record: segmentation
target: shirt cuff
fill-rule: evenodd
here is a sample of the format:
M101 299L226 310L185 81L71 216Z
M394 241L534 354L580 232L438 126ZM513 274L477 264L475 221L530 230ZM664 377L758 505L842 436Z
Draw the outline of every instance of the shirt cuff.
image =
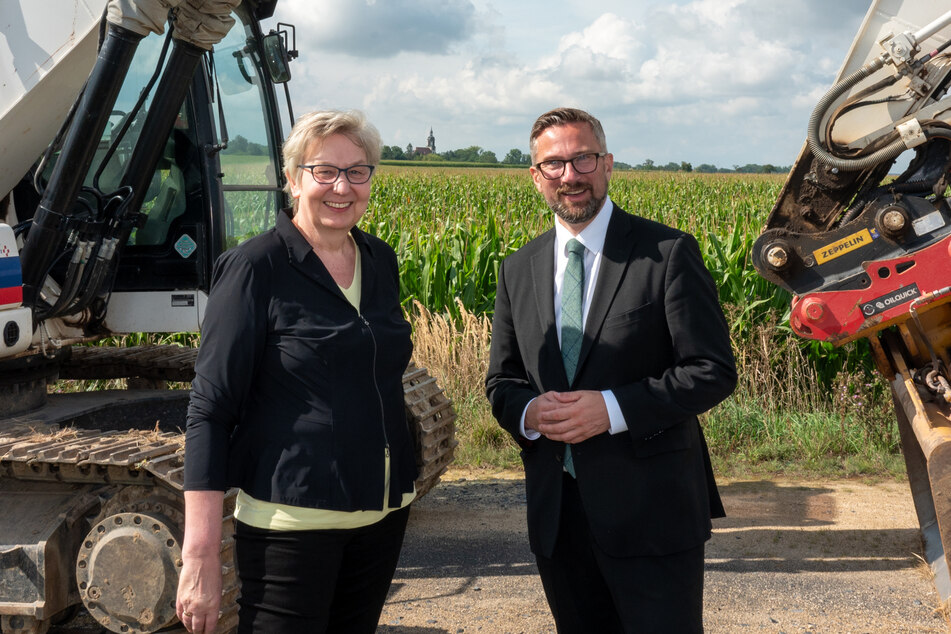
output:
M522 436L529 440L537 440L542 434L536 430L529 430L525 428L525 421L527 410L528 408L535 399L534 397L526 406L521 415L519 430Z
M612 435L620 433L628 430L628 426L622 412L616 397L611 390L605 390L601 392L609 416L610 428L609 433Z

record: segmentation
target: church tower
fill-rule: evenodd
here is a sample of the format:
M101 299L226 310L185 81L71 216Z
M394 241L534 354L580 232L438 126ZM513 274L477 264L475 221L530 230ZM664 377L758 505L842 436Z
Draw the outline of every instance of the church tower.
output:
M427 146L431 151L434 155L436 152L435 139L433 131L431 126L427 140Z

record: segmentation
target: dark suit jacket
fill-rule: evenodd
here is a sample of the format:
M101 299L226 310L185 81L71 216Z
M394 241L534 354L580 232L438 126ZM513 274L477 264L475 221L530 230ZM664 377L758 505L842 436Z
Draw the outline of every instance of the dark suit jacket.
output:
M578 368L573 383L569 385L561 359L554 317L554 230L547 232L507 258L500 268L486 390L497 420L521 444L526 477L530 545L534 553L551 556L559 524L564 444L544 438L528 442L519 432L520 417L531 399L548 390L613 390L629 429L616 435L604 433L572 446L579 490L594 539L611 556L643 556L669 554L698 546L710 537L711 518L724 515L697 416L726 398L736 386L736 372L727 325L719 305L715 286L703 263L696 240L688 234L613 207L602 262L586 324Z

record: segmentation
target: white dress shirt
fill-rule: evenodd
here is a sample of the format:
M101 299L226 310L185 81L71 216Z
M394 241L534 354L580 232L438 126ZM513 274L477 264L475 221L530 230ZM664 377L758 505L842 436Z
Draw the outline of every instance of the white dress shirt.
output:
M563 282L568 260L567 253L567 242L573 238L585 245L584 267L585 271L583 303L583 328L586 323L602 260L604 244L613 207L611 199L606 197L604 204L592 222L575 236L556 219L555 228L554 261L555 265L554 282L554 310L556 331L560 345L561 335L561 299ZM628 427L616 398L611 390L601 391L608 412L610 423L610 433L615 434L626 431ZM523 436L530 440L537 439L541 434L534 430L526 430L525 425L525 417L527 406L521 417L520 429Z

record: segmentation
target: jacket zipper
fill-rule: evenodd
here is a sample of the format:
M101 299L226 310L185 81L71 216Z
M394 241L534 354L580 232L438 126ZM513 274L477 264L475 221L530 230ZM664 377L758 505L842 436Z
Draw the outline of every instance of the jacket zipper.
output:
M378 400L381 417L381 425L384 438L384 442L385 458L390 459L390 447L387 433L385 425L385 412L382 397L377 380L376 375L377 343L373 332L368 321L362 313L358 315L367 328L373 345L372 366L373 383ZM390 467L390 483L392 488L393 476L393 466L391 462ZM386 494L387 501L389 498L389 490Z

